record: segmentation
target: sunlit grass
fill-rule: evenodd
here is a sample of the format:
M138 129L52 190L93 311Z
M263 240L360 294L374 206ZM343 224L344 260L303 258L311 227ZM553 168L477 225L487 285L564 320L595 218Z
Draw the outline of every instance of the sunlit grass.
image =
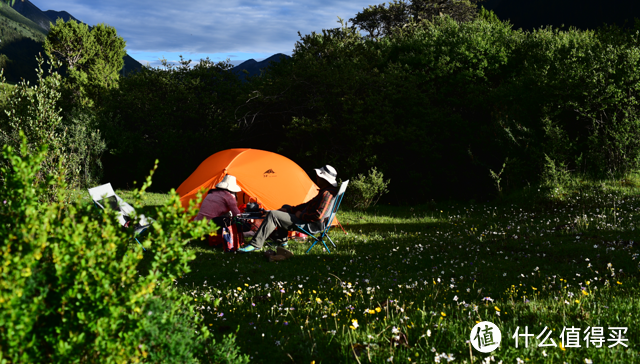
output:
M242 254L225 253L202 242L190 243L197 257L191 264L192 272L175 282L176 288L192 297L210 330L219 335L236 331L243 351L259 363L412 362L479 362L493 358L495 362L576 363L626 363L639 362L637 322L640 315L637 236L640 208L637 180L603 183L579 183L559 194L549 191L534 191L486 204L457 203L409 207L379 206L367 212L342 211L338 216L348 234L337 227L330 233L338 247L329 254L317 246L310 254L303 254L309 243L292 243L293 258L280 263L268 263L260 253ZM490 355L471 350L468 341L472 326L483 319L495 323L502 331L502 346ZM604 344L602 348L586 347L584 332L587 327L604 327ZM580 348L560 344L562 328L580 328ZM609 327L627 327L624 344L611 347ZM536 339L547 326L557 347L536 347L545 338ZM521 335L526 327L533 334L526 349L522 336L517 349L513 337L517 327ZM150 195L143 210L152 216L153 206L162 203L165 195ZM118 191L127 200L127 191Z

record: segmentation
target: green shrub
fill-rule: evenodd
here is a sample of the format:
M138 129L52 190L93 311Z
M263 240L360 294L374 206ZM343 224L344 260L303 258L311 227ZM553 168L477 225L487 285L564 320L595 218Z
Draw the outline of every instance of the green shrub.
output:
M56 176L60 173L66 184L74 187L86 187L99 179L101 168L100 157L106 146L96 126L93 116L85 111L74 110L64 117L58 105L61 96L62 78L56 71L45 77L42 58L38 58L37 83L34 87L23 81L9 90L5 107L5 115L0 116L0 143L11 146L15 150L21 153L19 132L23 132L26 136L27 146L26 153L34 153L45 144L49 145L35 181L42 181L48 175ZM55 201L57 183L48 187L48 192L40 196L43 201ZM52 66L59 66L58 61L47 62Z
M356 177L351 179L347 188L344 199L347 205L352 208L364 210L376 204L382 195L388 193L387 187L391 180L384 180L382 172L377 171L375 167L372 167L367 176L360 174Z
M250 362L249 355L244 355L240 354L236 341L236 337L232 333L224 336L221 342L217 345L215 340L212 340L205 352L205 359L202 361L206 363L225 364L245 364Z
M189 364L198 362L194 356L199 354L193 351L201 349L204 341L200 335L196 334L196 330L193 326L193 320L189 317L187 309L183 311L181 305L187 302L180 302L179 306L173 301L168 301L162 298L152 298L145 307L139 324L138 339L144 350L148 352L147 360L151 363L182 363Z
M66 128L67 132L67 143L66 154L71 172L71 183L76 187L90 187L98 184L102 175L102 168L101 157L106 149L106 144L98 127L94 113L86 109L74 108L63 120L63 124Z
M90 204L68 204L64 202L65 188L64 173L42 174L43 163L48 157L45 145L35 152L29 152L29 141L21 132L20 154L10 146L4 145L3 156L9 163L0 170L3 181L0 192L0 362L8 363L81 362L109 363L138 362L175 355L183 362L191 361L204 350L209 333L201 323L192 305L173 288L173 281L189 271L188 261L195 259L194 251L184 248L190 240L209 232L210 228L203 222L189 222L175 193L157 212L158 216L147 235L141 240L146 252L131 240L131 232L122 228L116 221L114 212L107 210L103 214ZM142 198L145 190L152 182L149 176L141 190L134 191L133 205ZM52 185L56 193L51 203L42 204L39 197L51 191ZM185 341L191 337L188 330L196 330L202 340ZM158 334L169 326L175 332L168 337ZM159 319L147 313L154 310L158 313L164 311Z
M549 156L545 155L546 162L544 168L541 181L543 186L548 187L553 189L562 188L565 184L569 182L570 178L570 174L565 164L561 162L557 162L550 158Z
M8 98L0 129L0 144L11 146L20 153L34 153L47 143L49 151L43 155L42 164L37 173L35 181L41 181L47 176L55 176L59 173L68 173L65 150L65 133L60 112L56 104L60 97L61 76L55 73L48 77L44 77L44 72L42 68L43 60L38 58L38 84L32 88L24 79L12 90ZM55 198L56 191L52 190L40 197L47 201ZM20 148L20 132L26 135L26 149Z

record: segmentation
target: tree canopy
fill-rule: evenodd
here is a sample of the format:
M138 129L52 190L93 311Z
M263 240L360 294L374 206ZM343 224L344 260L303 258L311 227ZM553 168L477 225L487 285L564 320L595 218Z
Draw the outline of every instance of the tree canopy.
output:
M118 36L115 28L104 24L99 24L92 28L71 19L68 23L59 18L55 25L53 23L45 42L45 51L49 57L55 57L63 62L67 73L66 89L71 103L78 103L84 106L91 106L100 96L102 90L117 87L118 75L124 64L125 47L126 43L122 38Z
M375 39L390 34L393 29L399 28L411 22L419 22L423 20L431 21L436 16L448 15L458 22L466 22L474 20L478 14L478 10L477 3L484 0L411 0L408 3L402 0L395 0L387 5L383 3L379 5L373 5L365 8L353 18L349 19L354 28L367 32L370 38Z

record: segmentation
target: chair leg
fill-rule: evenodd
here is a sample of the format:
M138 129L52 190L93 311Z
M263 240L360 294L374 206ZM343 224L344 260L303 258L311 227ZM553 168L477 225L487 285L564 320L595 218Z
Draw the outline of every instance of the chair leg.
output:
M334 248L337 248L336 244L335 244L331 238L327 235L326 237L329 239Z
M322 242L324 246L327 251L327 252L331 253L329 249L324 240L323 238L321 241Z
M137 238L138 237L134 237L134 238L143 249L143 251L147 251L146 250Z
M311 250L318 242L317 238L316 238L312 236L314 238L314 242L313 243L306 252L307 255Z
M314 242L306 252L308 254L311 250L318 242L322 242L322 243L327 251L327 252L331 253L331 252L325 243L322 239L319 239L314 236L311 235L311 236L314 240Z

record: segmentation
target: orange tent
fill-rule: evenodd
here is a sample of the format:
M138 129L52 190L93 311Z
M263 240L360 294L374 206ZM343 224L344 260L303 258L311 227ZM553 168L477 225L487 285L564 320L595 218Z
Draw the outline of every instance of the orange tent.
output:
M202 189L208 190L214 188L227 174L235 176L238 184L242 191L238 193L238 204L256 200L268 210L279 209L283 204L296 205L309 201L316 195L319 189L303 169L294 162L287 158L278 154L266 151L253 149L230 149L216 153L205 160L200 165L177 189L183 207L187 208L191 200L195 198L198 191Z

